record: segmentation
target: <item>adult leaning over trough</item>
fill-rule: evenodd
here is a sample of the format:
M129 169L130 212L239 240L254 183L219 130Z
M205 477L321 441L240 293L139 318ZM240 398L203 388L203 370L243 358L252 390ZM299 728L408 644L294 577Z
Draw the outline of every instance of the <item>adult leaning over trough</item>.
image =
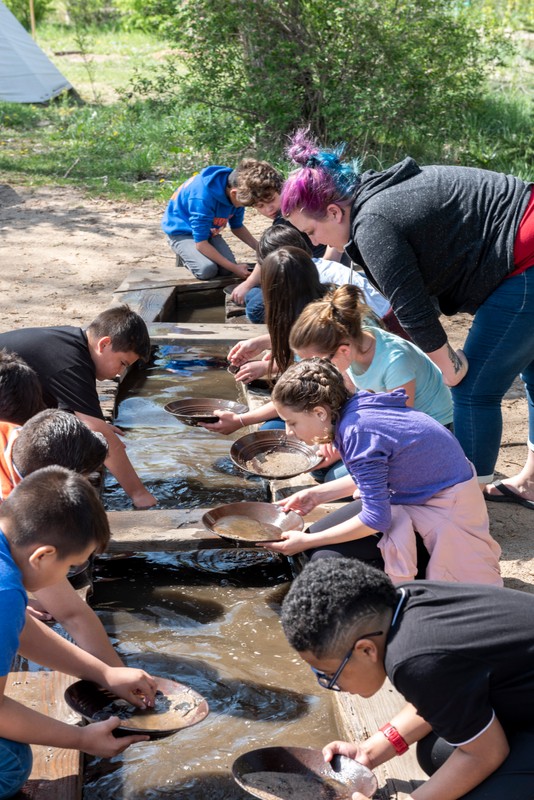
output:
M314 241L345 250L392 305L393 311L411 338L441 369L445 383L453 388L455 433L475 468L487 500L517 502L534 510L534 268L534 185L512 176L480 169L454 166L420 166L410 157L385 170L359 173L357 162L342 161L342 150L321 150L303 129L294 135L287 153L297 165L282 188L281 213ZM493 476L502 434L501 400L517 375L521 375L526 387L529 416L528 456L521 472L493 485ZM465 311L475 316L462 350L454 351L439 320L440 312L450 316Z

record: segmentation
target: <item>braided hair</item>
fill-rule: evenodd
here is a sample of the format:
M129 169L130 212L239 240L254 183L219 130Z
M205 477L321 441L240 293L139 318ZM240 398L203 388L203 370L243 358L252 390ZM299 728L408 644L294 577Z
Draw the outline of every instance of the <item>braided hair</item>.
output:
M278 380L272 392L272 401L299 411L309 411L318 406L324 406L330 409L333 423L337 420L340 410L350 397L350 394L345 386L343 377L336 367L327 360L319 358L312 358L303 360L290 366Z

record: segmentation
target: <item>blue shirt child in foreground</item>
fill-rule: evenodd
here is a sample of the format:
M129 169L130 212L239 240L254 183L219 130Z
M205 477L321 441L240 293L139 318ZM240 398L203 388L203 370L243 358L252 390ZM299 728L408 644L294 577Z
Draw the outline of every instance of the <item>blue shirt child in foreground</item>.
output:
M148 736L132 736L116 739L112 732L121 723L117 717L82 728L55 720L10 699L4 692L13 660L17 653L43 666L98 683L134 705L142 708L153 704L156 688L155 680L143 670L109 666L47 628L44 624L26 614L27 592L42 589L64 579L71 567L82 564L96 551L103 551L111 535L106 514L96 492L85 478L66 469L54 466L37 470L16 487L0 508L0 799L11 797L22 787L31 770L31 743L73 749L104 757L113 757L133 743L148 739Z
M394 587L385 574L353 559L325 559L307 565L293 584L282 605L282 624L289 643L313 670L321 686L369 698L380 690L387 676L408 704L367 738L357 742L333 741L322 749L326 762L338 752L373 769L406 751L416 741L419 764L431 778L406 795L406 800L524 800L534 797L534 636L532 628L534 597L526 592L479 585L421 581ZM363 793L355 792L351 800L365 800Z
M384 559L386 572L396 581L413 579L418 572L416 530L430 556L425 577L432 579L502 584L498 565L500 547L490 536L486 507L472 468L454 435L431 417L406 406L406 393L402 389L387 393L359 392L351 397L338 370L326 359L312 358L293 365L281 376L273 390L272 399L279 415L286 422L286 432L311 445L332 439L360 493L360 499L329 515L306 532L291 531L283 535L286 541L265 546L288 555L312 549L315 557L346 555L366 560ZM335 501L347 495L346 477L298 492L279 505L284 509L306 514L321 502Z
M238 180L240 172L256 162L251 159L244 159L236 169L216 165L207 167L183 183L174 193L169 202L161 223L162 229L167 235L170 247L198 280L209 280L219 275L233 275L245 279L249 273L248 264L237 263L231 250L221 235L227 223L234 235L253 250L255 258L258 245L257 241L244 224L244 203L239 198Z

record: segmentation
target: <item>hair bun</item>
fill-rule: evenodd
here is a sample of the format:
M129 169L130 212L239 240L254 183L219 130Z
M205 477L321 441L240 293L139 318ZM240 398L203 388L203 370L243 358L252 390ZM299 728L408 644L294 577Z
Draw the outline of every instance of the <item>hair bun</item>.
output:
M316 144L309 134L309 129L305 128L297 130L290 139L290 144L287 150L288 157L295 163L301 166L314 167L318 165L318 160L319 150Z

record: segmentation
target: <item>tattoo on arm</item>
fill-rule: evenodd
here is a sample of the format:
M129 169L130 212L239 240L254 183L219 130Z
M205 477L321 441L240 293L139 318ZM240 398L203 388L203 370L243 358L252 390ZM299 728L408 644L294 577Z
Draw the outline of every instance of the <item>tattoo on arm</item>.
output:
M462 371L464 367L463 363L458 355L452 348L448 343L448 351L449 357L454 369L456 375L457 374Z

